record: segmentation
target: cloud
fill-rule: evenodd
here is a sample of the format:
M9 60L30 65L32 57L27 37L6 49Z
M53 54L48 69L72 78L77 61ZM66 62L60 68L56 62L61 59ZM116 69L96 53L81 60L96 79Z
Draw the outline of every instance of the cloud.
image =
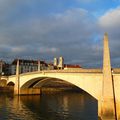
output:
M94 42L93 37L97 32L96 26L96 22L88 11L84 9L78 8L72 8L74 9L70 9L63 11L65 12L54 13L50 13L49 15L42 17L37 15L33 17L29 17L27 18L22 16L21 20L18 19L13 17L13 13L10 17L6 12L6 16L10 19L2 20L0 24L3 25L0 29L0 41L1 45L0 50L6 52L1 52L0 56L3 57L7 56L11 58L13 58L13 56L22 56L20 57L30 56L34 58L54 59L52 58L55 56L60 56L62 55L67 63L75 63L75 61L80 64L87 66L87 64L92 62L93 64L96 60L96 58L100 60L100 58L96 51L100 52L99 48L94 47L97 46L98 42ZM12 19L11 18L12 15Z
M44 47L40 47L39 49L38 47L38 52L40 53L44 53L42 54L46 53L50 54L53 53L53 54L59 51L59 49L57 48L51 47L53 48Z
M108 10L105 14L100 17L98 21L99 26L102 32L104 31L108 32L110 44L111 55L112 61L112 65L118 67L119 63L120 64L119 60L120 62L120 56L119 58L120 54L119 50L120 46L120 43L119 45L120 41L120 20L119 22L120 16L120 7L116 7L118 8Z
M19 54L18 53L24 52L28 49L26 49L23 47L11 47L11 52L15 53Z
M120 19L119 21L120 17L120 7L119 7L115 9L111 9L104 14L104 15L100 17L99 22L100 26L104 28L111 29L116 28L120 26Z

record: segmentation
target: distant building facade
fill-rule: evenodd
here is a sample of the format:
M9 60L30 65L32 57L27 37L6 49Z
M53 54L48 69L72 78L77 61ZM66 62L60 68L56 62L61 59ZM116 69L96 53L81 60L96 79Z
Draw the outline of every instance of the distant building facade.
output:
M78 69L82 68L80 65L76 64L77 65L69 64L64 64L64 59L61 55L61 58L60 56L58 60L58 58L54 58L54 69L66 69L64 70L69 69Z
M48 70L65 69L63 70L70 69L79 69L82 67L78 65L64 64L64 59L63 57L59 57L59 60L58 58L54 58L54 59L53 63L46 63L45 61L37 60L31 60L19 59L19 73L24 73L37 71ZM9 64L1 60L0 61L0 76L1 74L4 75L2 74L7 75L14 75L16 74L16 70L17 62L18 59L13 60L10 64Z
M47 64L48 66L47 70L54 70L55 68L55 67L53 63L49 63Z
M41 70L46 70L47 69L47 65L44 61L30 60L19 59L19 70L20 68L19 72L22 73L31 72ZM17 73L16 72L17 59L16 59L11 63L11 67L10 70L11 68L11 73L12 75ZM39 61L39 66L38 64Z
M60 69L64 69L64 59L61 55L61 57L59 57L59 61L58 68Z
M2 60L0 60L0 75L3 71L3 64L4 64Z
M9 73L9 67L10 69L9 64L2 60L0 60L0 75L8 75Z
M58 64L58 58L54 58L54 66L56 66L57 68Z
M65 70L70 69L74 70L73 69L77 70L78 68L78 70L82 68L80 65L76 65L68 64L64 64L64 68Z

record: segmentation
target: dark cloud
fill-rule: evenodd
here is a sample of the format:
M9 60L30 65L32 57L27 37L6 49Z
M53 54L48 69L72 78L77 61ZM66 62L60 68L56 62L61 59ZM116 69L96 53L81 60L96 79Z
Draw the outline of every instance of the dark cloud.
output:
M96 52L96 47L93 46L97 44L93 42L93 36L97 34L96 33L97 29L95 28L96 24L89 14L89 12L83 9L70 9L66 11L65 12L56 14L52 14L49 16L41 18L37 17L32 18L22 21L18 23L15 23L6 27L4 25L4 29L1 29L0 38L1 46L0 44L0 49L6 51L8 56L9 53L9 57L18 56L23 56L40 57L44 55L45 59L49 59L55 56L60 56L60 55L64 56L66 62L73 63L76 61L80 64L86 63L86 65L88 61L91 63L90 58L97 55ZM1 52L1 57L4 56Z
M119 45L120 41L120 20L119 22L120 16L120 7L116 7L118 8L108 10L104 15L99 18L99 22L100 28L102 32L105 31L107 31L109 36L110 45L111 55L112 61L112 65L116 67L120 66L120 53L119 48L120 50L120 43Z
M101 16L98 20L88 11L84 9L76 8L70 8L66 10L59 12L49 12L49 14L41 15L41 10L37 9L39 11L35 13L37 14L32 14L32 12L22 9L23 8L28 7L25 9L34 9L31 2L22 0L16 3L16 0L12 0L9 3L8 0L1 0L0 9L0 13L2 13L2 17L0 17L0 48L1 54L0 52L0 57L9 59L17 57L27 58L31 58L35 59L40 58L48 60L52 60L54 56L60 56L62 55L65 59L65 63L70 63L79 64L85 67L102 67L102 49L103 31L110 31L110 41L112 44L112 50L115 55L111 55L115 58L114 62L118 60L117 58L119 54L115 48L119 49L118 38L120 37L118 32L119 28L119 24L116 25L116 30L111 30L115 25L111 26L108 22L110 16L107 12L104 16ZM112 34L117 30L116 36ZM105 20L108 25L106 27ZM42 5L43 0L40 0ZM112 42L114 38L116 41Z

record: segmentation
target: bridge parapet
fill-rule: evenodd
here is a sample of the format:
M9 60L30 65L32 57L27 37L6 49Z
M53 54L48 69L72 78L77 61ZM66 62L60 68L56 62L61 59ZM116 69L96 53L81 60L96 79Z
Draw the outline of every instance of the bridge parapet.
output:
M34 74L38 74L41 73L39 74L50 73L102 73L102 69L85 69L75 70L69 69L71 70L46 70L40 71L30 72L19 74L22 75L27 75ZM12 76L13 76L13 75L12 74Z
M27 74L31 75L30 74L40 73L44 73L42 74L47 73L103 73L102 69L97 68L99 69L92 69L94 68L88 69L84 69L80 68L82 69L77 70L79 69L74 70L76 69L72 70L73 69L60 70L44 70L40 71L28 72L20 74L21 75L29 75ZM111 69L113 70L113 74L120 74L120 68L113 68L115 69ZM0 77L2 78L5 79L3 78L7 79L9 77L14 77L17 75L12 75L8 76L4 76Z
M120 74L120 68L116 68L112 69L112 72L116 74Z
M67 70L48 70L43 72L59 72L57 73L61 72L65 73L63 72L68 73L66 72L70 73L69 72L75 73L73 72L78 73L102 73L102 69L75 69L77 70L73 69L74 70L70 69L65 69Z
M1 76L0 79L1 81L2 79L7 80L8 78L8 76Z
M102 69L81 69L79 70L47 70L41 71L29 72L20 74L21 76L25 75L38 74L52 73L97 73L95 74L99 73L97 74L102 74ZM112 76L113 75L117 75L115 74L120 75L120 68L115 68L111 70L113 70ZM12 75L8 76L1 76L1 79L6 79L7 80L9 78L17 76L15 75Z

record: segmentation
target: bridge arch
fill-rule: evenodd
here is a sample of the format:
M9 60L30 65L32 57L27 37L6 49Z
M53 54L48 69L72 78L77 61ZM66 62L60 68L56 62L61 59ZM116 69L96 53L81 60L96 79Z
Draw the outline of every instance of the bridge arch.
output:
M69 78L67 75L67 78L63 78L60 76L61 77L57 76L51 76L47 75L45 77L44 75L40 76L34 77L30 79L27 79L25 83L21 84L20 89L28 88L32 87L34 88L43 87L41 86L48 82L52 79L57 80L62 80L67 82L81 89L93 97L98 100L100 95L100 93L98 91L99 87L98 89L98 85L98 83L100 87L100 81L99 79L101 78L97 78L96 80L96 76L94 79L92 75L92 78L94 80L91 80L95 82L94 83L90 81L91 79L86 80L86 78L78 77L80 76L73 78L75 77L70 76ZM94 89L90 89L92 88L90 87L94 85L96 85L97 87L92 87Z
M47 78L45 77L37 77L39 78L35 78L28 81L23 84L20 89L30 88L34 86L36 84L43 79Z
M89 72L81 72L77 71L79 72L69 71L70 72L66 71L42 71L44 72L39 71L41 72L36 72L20 74L19 79L19 81L20 89L32 87L34 85L39 82L38 78L39 79L48 78L52 78L59 79L63 80L72 84L87 92L89 94L98 100L101 99L102 84L103 78L103 74L101 73L91 72L87 71ZM16 84L15 85L15 86L17 85L16 76L10 76L8 79L7 83L11 81ZM34 83L35 81L36 83ZM16 88L17 90L17 87Z
M34 88L39 88L43 86L47 83L50 83L54 81L57 82L59 82L59 84L68 84L72 86L76 86L77 88L77 86L72 84L67 81L61 79L49 77L37 77L39 78L35 78L28 81L21 86L21 89L29 88L33 87Z
M14 82L10 81L11 82L7 83L7 86L14 86L16 84Z

